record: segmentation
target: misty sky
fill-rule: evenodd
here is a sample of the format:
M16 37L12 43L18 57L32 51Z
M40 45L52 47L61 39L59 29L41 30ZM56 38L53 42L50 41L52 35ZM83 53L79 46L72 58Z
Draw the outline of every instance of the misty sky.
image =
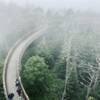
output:
M100 13L100 0L0 0L1 1L6 1L7 2L12 1L17 3L23 5L26 3L27 5L27 3L31 3L32 5L32 3L36 6L40 6L46 8L54 8L58 9L63 8L68 8L66 9L71 8L72 8L76 10L86 10L99 11Z

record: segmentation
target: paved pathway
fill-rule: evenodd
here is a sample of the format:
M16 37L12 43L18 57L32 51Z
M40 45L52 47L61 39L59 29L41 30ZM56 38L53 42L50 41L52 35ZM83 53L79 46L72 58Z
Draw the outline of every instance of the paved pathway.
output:
M30 34L26 39L21 42L13 52L14 53L12 53L10 58L7 59L10 59L6 62L8 63L6 67L7 67L7 71L5 72L6 74L5 79L6 77L5 81L5 85L7 86L5 86L8 93L9 94L10 93L14 93L15 95L13 100L20 100L18 94L17 96L15 82L17 78L20 64L20 62L22 55L26 49L31 43L32 42L38 38L45 33L42 31L40 31L33 34Z

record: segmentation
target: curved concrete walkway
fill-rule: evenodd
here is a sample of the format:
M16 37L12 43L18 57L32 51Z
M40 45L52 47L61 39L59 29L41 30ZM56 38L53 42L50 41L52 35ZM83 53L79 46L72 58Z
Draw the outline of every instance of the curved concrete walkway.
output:
M17 45L13 48L12 49L8 54L8 57L6 59L4 71L3 77L3 81L4 87L6 97L7 99L7 95L11 93L14 93L15 95L13 100L20 100L18 94L16 93L16 89L15 82L18 77L19 77L20 67L21 58L24 52L27 48L33 41L37 39L45 33L44 30L43 28L43 30L32 34L28 34L30 35L28 36L19 43L17 43ZM26 97L22 97L22 100L29 100L29 99L25 93L26 92L23 92Z

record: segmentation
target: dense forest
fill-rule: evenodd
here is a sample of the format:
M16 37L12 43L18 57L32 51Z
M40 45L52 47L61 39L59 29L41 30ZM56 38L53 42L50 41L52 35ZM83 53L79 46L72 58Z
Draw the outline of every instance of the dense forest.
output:
M100 83L99 76L99 51L97 51L94 44L93 43L86 34L82 36L80 33L75 37L76 36L70 38L65 35L63 38L62 33L62 31L59 39L58 30L56 35L56 33L52 35L51 34L53 33L48 34L44 36L39 40L35 42L28 48L23 57L22 64L22 78L23 84L31 100L35 99L36 100L98 100L100 99L99 94L99 90L100 86L99 81ZM49 30L50 29L46 30L49 31Z
M30 100L100 100L100 43L100 27L99 29L100 23L100 14L92 12L86 11L83 12L79 11L75 11L71 9L65 9L57 11L51 9L45 10L39 7L35 7L31 5L29 5L26 7L22 7L17 5L13 3L8 4L0 3L0 100L5 100L4 94L3 92L2 75L4 63L4 61L9 50L14 44L16 41L25 35L31 32L35 32L37 30L42 26L48 25L48 29L46 30L46 34L37 40L28 47L23 56L22 63L22 65L21 76L24 87L26 91L29 96Z

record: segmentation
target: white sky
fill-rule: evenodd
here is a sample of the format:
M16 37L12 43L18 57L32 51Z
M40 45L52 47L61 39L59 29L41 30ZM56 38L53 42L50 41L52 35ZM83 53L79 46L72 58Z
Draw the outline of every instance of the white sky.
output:
M11 1L15 2L19 4L25 4L26 2L26 4L30 2L31 3L32 3L36 6L40 6L46 8L58 8L56 9L64 8L68 8L66 9L71 8L72 8L76 10L88 10L99 11L100 13L100 0L0 0L0 1L4 1L8 2Z

